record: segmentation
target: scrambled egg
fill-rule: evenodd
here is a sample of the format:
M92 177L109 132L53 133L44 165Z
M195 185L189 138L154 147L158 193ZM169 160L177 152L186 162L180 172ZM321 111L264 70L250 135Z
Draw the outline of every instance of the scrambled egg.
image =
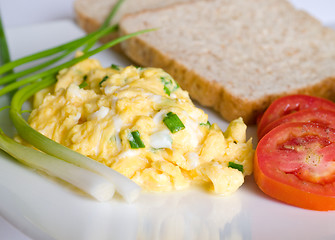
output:
M132 66L123 68L113 65L108 68L103 68L97 60L87 59L67 69L63 69L58 76L58 82L52 87L35 94L34 108L28 120L31 126L46 136L68 147L110 167L130 178L148 191L165 191L185 189L193 183L203 184L215 193L227 195L235 191L242 185L245 175L251 174L253 153L251 139L246 142L246 126L240 118L231 122L224 134L217 125L208 123L208 116L200 109L195 107L186 91L182 90L169 74L160 69L154 68L139 68Z

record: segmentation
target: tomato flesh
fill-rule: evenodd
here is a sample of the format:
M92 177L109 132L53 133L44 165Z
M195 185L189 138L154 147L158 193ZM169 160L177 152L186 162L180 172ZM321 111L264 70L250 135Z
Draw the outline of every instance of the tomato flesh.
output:
M280 165L278 169L287 173L295 174L300 180L311 182L323 184L335 181L335 168L332 156L330 155L335 153L332 149L335 150L334 146L328 147L331 143L328 139L322 138L315 136L304 136L291 139L279 145L278 148L279 151L285 151L285 155L290 155L292 161L288 161L289 165L284 168ZM292 159L293 155L295 157ZM291 152L293 153L286 153Z
M313 110L320 109L324 109L328 110L335 111L335 104L328 100L321 98L312 96L304 95L289 95L278 99L274 101L264 113L258 124L258 135L260 135L260 131L262 131L267 125L276 120L282 117L293 113L299 111L307 109Z
M262 129L261 129L257 132L259 132L258 139L261 139L264 135L277 126L284 123L293 122L310 122L315 123L329 127L334 128L335 128L335 111L331 111L322 109L315 110L307 109L306 110L302 110L297 112L286 115L270 123Z
M295 123L287 123L280 125L272 130L261 139L256 149L254 168L254 176L257 184L263 192L279 200L299 207L316 210L335 210L335 129L330 128L312 123L306 123L299 122Z

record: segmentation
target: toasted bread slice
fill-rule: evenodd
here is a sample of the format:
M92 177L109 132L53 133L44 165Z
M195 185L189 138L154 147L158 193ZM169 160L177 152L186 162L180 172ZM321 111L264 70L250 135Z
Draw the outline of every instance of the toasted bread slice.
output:
M206 0L172 5L162 8L146 10L123 17L119 23L121 33L125 34L148 28L158 28L157 31L141 35L122 43L123 50L133 61L143 66L161 67L171 74L180 84L183 88L189 91L191 97L203 105L212 107L220 113L225 119L229 121L241 116L246 123L255 123L256 117L263 112L274 99L287 94L301 93L319 96L334 100L335 96L335 31L325 27L317 20L306 13L295 9L291 4L284 0Z

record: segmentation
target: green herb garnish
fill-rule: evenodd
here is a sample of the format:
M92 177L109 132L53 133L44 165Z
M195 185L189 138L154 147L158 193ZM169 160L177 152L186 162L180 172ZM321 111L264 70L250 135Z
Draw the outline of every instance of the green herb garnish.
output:
M85 75L84 74L83 81L79 86L80 89L82 89L88 86L87 79L87 77L89 76Z
M232 162L229 162L228 165L228 167L236 169L242 172L243 174L244 168L243 170L243 165Z
M169 97L170 95L173 91L174 91L179 88L179 85L170 77L160 77L160 79L164 86L163 89L164 87L164 91Z
M115 70L120 70L120 67L114 64L113 65L112 63L111 68Z
M16 90L11 103L10 116L19 135L25 140L35 147L44 152L43 153L32 148L28 148L14 141L6 136L0 128L0 148L20 161L30 166L53 174L65 180L70 182L72 172L75 180L73 184L100 200L108 200L114 193L114 184L117 191L129 202L134 200L140 191L140 187L122 175L100 163L78 153L46 137L31 127L22 116L22 105L26 101L38 91L56 83L56 75L60 70L70 67L79 62L99 52L107 49L125 40L137 35L147 32L154 30L153 29L136 32L116 39L106 44L91 50L91 48L98 39L107 34L117 30L117 25L109 26L109 22L116 10L114 8L108 19L99 30L88 35L65 44L27 56L11 62L9 56L6 56L7 46L5 46L5 38L4 34L0 34L1 47L0 56L2 63L0 69L0 96ZM48 66L55 63L76 50L82 46L87 46L82 50L84 54L61 64L57 64L47 69L44 69ZM78 172L82 169L86 172L81 174L86 180L80 181L75 177L74 172ZM29 62L29 66L20 71L13 72L14 69ZM35 61L40 60L47 57L51 59L34 65ZM66 167L70 163L80 168ZM4 33L2 25L0 23L0 33ZM120 6L121 0L119 0L117 5ZM108 183L108 187L105 183L106 179ZM101 189L107 190L102 192ZM101 184L105 184L103 188Z
M82 89L88 86L88 83L85 81L83 81L79 86L80 89Z
M144 68L140 66L134 66L136 69L143 70Z
M105 82L108 78L107 74L99 83L100 87L101 87L103 82Z
M205 122L207 123L200 123L200 126L205 126L209 128L211 125L209 121Z
M131 133L128 138L130 145L132 149L145 148L145 146L140 137L140 134L138 130L132 132Z
M181 120L179 118L175 113L169 112L163 120L164 124L167 126L171 133L175 133L179 131L184 129L185 127Z

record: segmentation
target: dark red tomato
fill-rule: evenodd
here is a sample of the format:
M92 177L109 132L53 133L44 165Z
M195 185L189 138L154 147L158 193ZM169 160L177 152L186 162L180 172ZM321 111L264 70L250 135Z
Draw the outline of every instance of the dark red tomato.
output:
M274 101L268 108L264 113L258 125L258 134L270 123L286 115L299 111L307 109L313 110L318 109L324 109L328 110L335 111L335 104L328 100L322 98L305 95L291 95L282 97Z
M272 130L261 139L257 146L255 154L254 171L255 180L260 189L269 196L289 204L303 208L323 211L330 210L335 210L335 130L313 123L299 123L285 123L280 125Z
M335 128L335 111L331 111L322 109L314 110L306 109L308 110L303 110L293 113L284 116L270 123L264 127L264 128L259 131L258 139L260 139L267 133L274 128L282 124L290 122L311 122L319 124L328 127Z

